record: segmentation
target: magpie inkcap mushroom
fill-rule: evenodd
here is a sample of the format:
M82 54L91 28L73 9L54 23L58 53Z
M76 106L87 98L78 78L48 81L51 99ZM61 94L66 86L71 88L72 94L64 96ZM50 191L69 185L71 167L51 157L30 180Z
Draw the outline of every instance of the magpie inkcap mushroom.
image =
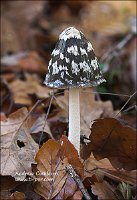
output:
M59 39L52 53L48 68L48 73L46 76L44 83L49 87L63 89L69 88L69 134L68 138L73 145L74 145L80 155L80 115L79 92L79 87L89 87L96 86L100 84L105 81L100 70L97 58L94 53L93 47L89 41L85 38L84 34L73 27L69 27L60 34Z

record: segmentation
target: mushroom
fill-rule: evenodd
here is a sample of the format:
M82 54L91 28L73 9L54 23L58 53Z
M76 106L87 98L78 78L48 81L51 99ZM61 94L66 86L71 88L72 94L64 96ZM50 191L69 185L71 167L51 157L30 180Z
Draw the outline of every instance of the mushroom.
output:
M68 138L70 142L74 145L78 152L80 154L80 110L79 95L79 91L81 87L89 87L96 86L100 84L105 81L99 68L97 57L95 56L93 48L90 42L85 38L84 34L73 27L70 27L66 29L59 35L59 39L51 55L51 60L50 58L48 69L48 73L46 76L44 83L49 87L63 89L69 88L69 134Z

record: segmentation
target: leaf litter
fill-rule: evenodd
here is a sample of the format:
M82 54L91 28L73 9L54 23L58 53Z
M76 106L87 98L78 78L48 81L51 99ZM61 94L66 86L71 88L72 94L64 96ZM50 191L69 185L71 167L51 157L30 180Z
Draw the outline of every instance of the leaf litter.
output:
M29 131L30 128L34 122L33 118L26 121L22 124L28 113L27 109L26 108L22 108L17 111L16 112L11 114L7 120L1 121L1 149L2 147L1 156L1 175L12 175L10 176L15 177L19 174L17 173L22 173L25 171L31 172L31 164L35 162L34 159L35 155L38 150L38 146L32 138ZM24 178L24 177L25 176L21 177Z
M111 198L115 199L116 187L110 185L109 181L104 180L106 176L111 180L119 182L123 181L128 184L136 185L135 157L135 135L134 130L128 127L121 125L119 121L113 118L95 119L103 116L106 117L116 115L119 111L114 111L110 101L104 102L95 100L95 95L93 94L91 89L85 89L81 94L81 103L82 117L81 123L84 135L89 138L91 142L82 146L81 156L85 161L79 159L77 154L72 145L70 147L68 140L64 137L60 140L60 144L51 139L47 141L55 142L57 147L52 148L52 144L50 145L48 150L52 149L51 151L55 150L57 148L56 156L52 156L53 160L47 161L51 157L52 153L45 154L41 149L38 152L38 147L31 137L31 157L30 154L30 147L26 141L26 129L28 138L28 133L33 135L43 131L49 134L50 138L54 139L54 134L49 127L53 125L64 118L67 123L68 111L68 91L63 95L55 95L55 100L51 103L58 109L52 110L53 114L49 115L48 121L44 129L45 120L45 114L41 115L38 119L32 119L30 115L25 123L24 120L28 113L27 109L23 108L10 115L6 122L2 120L2 125L6 124L2 130L2 139L4 142L5 146L2 146L2 152L6 152L5 149L12 152L9 154L2 153L3 159L7 159L6 164L8 165L4 165L2 175L10 175L16 178L15 173L17 170L20 175L25 170L32 173L31 164L35 163L34 158L37 152L36 158L38 170L41 172L44 170L50 174L51 172L51 167L53 164L53 172L57 169L61 175L53 180L51 175L50 179L42 182L42 180L35 182L34 190L46 199L50 197L54 199L63 198L82 198L82 194L79 190L74 180L68 176L68 175L65 171L65 167L69 162L74 167L81 176L81 180L92 179L95 175L96 180L91 186L92 195L94 194L98 196L98 198ZM117 124L116 129L109 139L113 142L107 141L109 133L115 123ZM119 145L125 151L125 159L123 156L123 152L118 148L114 148L113 145ZM105 143L105 137L106 139L105 147L103 147L103 151L98 151L101 147L102 142ZM13 135L13 145L7 136L7 135ZM127 140L121 139L123 142L123 146L119 143L120 139L120 134L122 139L127 137ZM129 143L132 143L132 150L128 151ZM128 159L130 155L135 158L132 162ZM22 126L19 130L17 136L15 133L22 123ZM84 110L90 114L84 115ZM26 177L23 173L22 180ZM61 165L57 166L58 162L62 163ZM96 144L96 140L101 143ZM62 143L62 148L58 148ZM33 150L35 150L35 154L32 154ZM95 156L90 156L92 152ZM49 95L43 97L49 98ZM127 153L130 154L127 159ZM29 159L25 158L29 155ZM44 162L40 160L44 158ZM24 151L27 156L24 156ZM22 161L20 156L23 156ZM86 93L87 98L84 97ZM70 189L70 182L72 187ZM89 130L91 125L91 131ZM110 159L105 161L104 159ZM8 167L10 164L10 170ZM46 169L45 165L48 166ZM100 162L102 163L100 167ZM112 192L112 187L114 191Z
M73 25L84 32L93 43L98 57L102 57L103 54L118 42L120 38L126 39L126 35L130 30L130 26L126 25L127 16L135 14L134 3L130 2L126 2L122 4L119 2L88 2L86 1L74 3L62 1L60 4L40 1L42 2L33 2L33 9L31 3L27 4L23 2L14 7L8 2L2 5L5 10L2 22L5 26L5 32L2 37L2 44L4 44L2 50L2 69L1 124L1 176L7 186L3 192L2 198L13 199L18 199L20 198L29 200L33 197L34 200L48 199L82 199L83 195L73 178L69 176L65 169L66 165L71 164L86 188L93 199L136 199L136 137L134 127L135 127L134 110L124 113L122 107L125 103L125 96L113 98L109 95L103 95L95 94L93 89L81 90L81 135L85 136L84 144L81 144L81 156L79 158L75 149L63 135L68 135L68 91L54 91L46 87L42 85L43 77L48 70L48 62L59 33L73 21ZM135 67L128 65L128 58L135 46L133 40L130 45L123 49L116 57L124 64L110 62L101 64L104 72L108 63L108 70L105 75L108 80L108 85L101 88L103 92L127 93L133 92L132 75L133 77ZM41 180L37 181L32 180L29 184L24 181L27 177L32 178L45 178L46 181ZM50 96L54 92L54 95L46 122L45 118L49 105ZM132 97L124 109L130 108L135 103ZM15 177L13 187L8 187L8 182L11 183L9 177ZM42 133L43 133L40 149L38 144ZM21 20L18 22L18 15L12 14L18 11ZM33 106L39 99L42 100L38 106ZM36 168L37 176L33 171L33 164ZM11 38L7 37L7 33L11 33ZM29 112L34 107L32 116ZM107 60L111 59L108 53ZM42 174L41 172L45 172L49 175ZM33 24L33 29L29 24ZM29 49L29 51L24 51L24 49ZM39 9L40 15L37 15ZM8 52L9 56L4 54ZM128 126L130 123L132 128ZM34 187L28 187L30 185Z

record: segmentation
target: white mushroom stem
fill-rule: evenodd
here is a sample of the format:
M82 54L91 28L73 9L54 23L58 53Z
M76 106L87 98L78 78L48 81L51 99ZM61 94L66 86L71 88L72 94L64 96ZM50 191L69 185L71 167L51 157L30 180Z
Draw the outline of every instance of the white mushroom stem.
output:
M70 142L74 145L77 150L79 155L80 155L80 111L79 94L79 88L73 88L69 89L69 134L68 138Z

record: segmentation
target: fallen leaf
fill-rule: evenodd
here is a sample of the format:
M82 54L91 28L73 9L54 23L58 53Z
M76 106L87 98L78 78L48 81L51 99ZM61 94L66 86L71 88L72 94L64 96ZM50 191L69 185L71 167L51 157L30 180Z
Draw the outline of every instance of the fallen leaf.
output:
M1 170L1 174L4 175L10 175L17 178L19 176L20 179L24 178L24 176L23 172L31 172L31 164L36 162L34 160L35 155L38 150L38 145L35 143L30 134L30 128L33 124L35 120L35 119L30 116L29 117L26 121L24 121L26 117L28 114L28 112L26 108L21 108L15 112L10 115L9 118L4 121L1 121Z
M19 3L13 1L11 6L11 2L7 2L1 5L3 6L2 13L3 18L2 23L2 54L5 54L10 51L11 52L18 52L22 50L23 49L30 49L30 40L32 39L32 35L30 35L31 30L31 26L30 25L34 19L39 13L42 10L45 3L46 2L40 1L34 1L33 6L29 0L27 3L25 2L20 1ZM8 5L8 10L7 8Z
M69 164L71 164L73 168L77 171L78 174L81 178L82 180L84 177L84 170L83 165L79 158L78 153L74 146L73 145L68 139L66 136L62 136L60 140L61 147L60 154L61 158L64 159L66 157L68 160Z
M16 181L15 180L13 177L9 176L0 176L1 188L1 197L0 195L1 199L2 200L9 200L11 195L11 192L10 191L14 190L15 187L19 184L21 183Z
M99 160L103 158L108 158L113 166L120 169L123 168L126 170L132 170L136 169L136 135L135 130L127 126L123 126L117 119L111 118L107 118L103 119L96 119L91 128L91 133L90 138L89 136L91 142L86 145L84 145L84 152L85 152L83 157L84 159L88 158L91 152L93 152L93 154L97 160Z
M5 54L10 51L12 52L16 52L20 50L21 46L17 35L17 30L16 32L14 25L13 27L13 23L9 17L3 15L5 15L4 11L1 19L1 44L2 50L1 48L2 54ZM9 36L10 33L10 38Z
M45 132L48 133L51 139L54 139L51 132L49 125L49 123L47 122L45 122L45 116L43 113L42 116L41 114L39 118L38 116L38 118L31 128L31 133L33 134L41 132Z
M118 181L122 181L126 183L133 184L131 185L136 185L137 181L136 182L137 178L137 171L135 170L127 171L122 169L120 170L108 170L104 169L102 170L103 169L99 170L99 172L112 179Z
M33 182L29 180L30 181L23 181L21 182L19 181L17 186L12 189L12 193L13 192L17 191L22 193L25 194L26 200L33 200L31 199L36 200L43 200L43 198L34 191ZM21 198L20 200L22 200Z
M28 52L26 51L21 51L21 52L8 55L3 55L1 58L1 62L3 67L3 71L5 72L8 71L14 71L15 67L14 69L15 65L17 67L18 64L20 59L26 56L27 56ZM10 67L11 65L11 69ZM18 68L17 70L19 70Z
M68 129L68 123L64 122L64 120L60 119L60 121L57 113L57 120L56 121L52 121L52 123L50 119L50 127L52 134L54 138L54 139L59 140L60 139L62 135L67 135Z
M116 194L115 189L115 188L111 186L108 182L104 181L102 182L96 182L93 186L92 184L91 189L93 194L98 196L98 200L119 200L119 199Z
M90 130L91 124L94 122L92 121L101 117L110 117L114 115L118 111L114 111L113 106L111 101L107 101L103 102L104 101L99 101L95 100L95 95L93 92L92 94L93 90L92 88L88 88L86 89L82 89L80 95L80 107L81 117L83 121L86 124L82 127L81 132L82 134L87 136L87 138L90 134ZM86 99L85 97L86 94ZM84 128L87 127L86 129ZM83 126L83 123L82 124Z
M69 199L72 200L77 200L75 199L80 200L83 198L83 193L82 195L81 191L76 191L74 195L72 195L74 196Z
M37 143L41 145L42 144L47 141L49 140L47 139L55 139L51 131L51 129L49 123L50 122L47 122L45 118L45 114L40 114L40 115L37 119L35 123L33 125L30 130L31 131L31 135L35 141Z
M20 59L19 64L20 69L25 71L35 73L33 72L41 74L47 73L48 69L47 65L45 63L39 55L34 51L30 52L25 56L26 57Z
M25 199L25 194L21 192L15 191L17 192L15 192L10 196L10 200L25 200L26 198Z
M59 193L54 199L55 200L63 199L63 200L67 199L67 200L71 199L72 200L74 199L81 200L83 195L82 194L80 191L77 191L77 186L74 180L69 176L68 176L64 185Z
M104 177L105 176L111 178L111 179L116 181L128 183L134 185L136 185L136 178L137 180L136 170L128 171L127 171L123 169L119 170L114 168L108 159L106 158L100 160L96 160L92 153L91 153L90 157L86 160L84 162L85 176L87 177L91 177L95 174L97 176L98 180L102 180Z
M9 82L14 81L16 78L18 73L19 74L21 75L23 71L30 72L34 73L32 68L34 68L34 72L36 71L36 67L38 68L36 73L39 74L40 74L42 69L41 68L41 62L42 62L36 52L34 52L20 51L20 52L15 54L7 55L2 56L1 60L2 66L1 65L2 73L2 77L5 79ZM28 56L29 58L31 55L32 54L32 61L30 64ZM45 67L43 66L44 70L43 72L44 74L46 69L47 69L46 65ZM27 63L27 59L28 57L28 60L27 67L24 62L26 61ZM36 63L36 59L38 56L38 60ZM20 61L20 59L23 63L21 65ZM29 67L28 68L28 69L25 68ZM35 66L32 66L33 65Z
M53 90L46 87L44 85L42 86L40 81L37 75L31 75L27 74L26 77L26 81L21 81L23 80L18 79L9 84L9 86L12 92L13 92L14 98L15 103L17 103L25 105L32 105L32 101L30 97L30 95L36 94L35 95L39 98L44 98L49 97L50 92L53 91Z
M57 142L51 139L50 139L45 143L43 145L38 152L35 159L38 165L37 164L37 168L39 171L40 177L43 179L39 182L36 182L34 189L35 191L46 199L50 199L56 196L59 192L63 186L67 177L67 174L65 170L65 166L68 162L66 158L62 160L61 159L58 155L60 150L60 144ZM43 176L42 174L43 172Z
M68 141L67 137L63 136L62 136L59 142L53 141L55 140L50 139L45 143L44 144L38 152L35 159L37 163L38 163L37 168L40 172L40 173L45 172L45 175L42 176L45 180L36 183L35 186L35 191L46 199L50 199L56 196L55 200L61 198L65 199L74 195L77 190L78 189L76 184L72 178L68 176L67 172L66 172L65 168L67 164L71 164L73 166L74 170L76 170L82 179L84 175L83 166L78 156L78 154L76 150L72 144ZM71 184L71 189L70 187ZM44 186L44 191L43 189Z
M126 34L129 29L129 28L125 19L127 17L133 15L130 13L134 13L135 16L135 4L132 2L125 1L121 3L122 2L114 1L98 1L96 2L89 2L85 8L84 11L83 15L81 17L81 27L84 27L88 35L90 35L90 31L92 32L96 32L103 35L109 36L113 36L113 37L118 34ZM126 14L125 12L124 14L123 10L127 10ZM117 6L114 6L114 4L117 4ZM86 15L84 14L85 12L86 14ZM129 9L130 7L130 11Z

